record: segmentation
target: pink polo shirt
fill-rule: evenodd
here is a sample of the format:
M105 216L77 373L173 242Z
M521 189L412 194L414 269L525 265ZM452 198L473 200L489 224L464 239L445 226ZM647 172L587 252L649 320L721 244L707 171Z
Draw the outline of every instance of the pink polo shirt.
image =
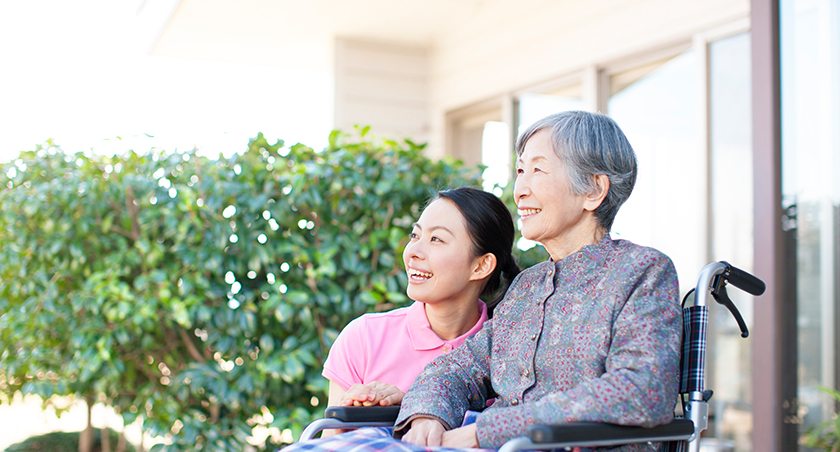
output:
M406 392L416 377L430 361L460 345L470 336L477 333L487 319L486 305L480 301L480 320L466 333L451 341L442 340L432 331L422 302L414 302L411 306L382 313L366 314L350 322L341 332L330 350L321 375L347 389L354 383L366 384L375 381L392 384Z

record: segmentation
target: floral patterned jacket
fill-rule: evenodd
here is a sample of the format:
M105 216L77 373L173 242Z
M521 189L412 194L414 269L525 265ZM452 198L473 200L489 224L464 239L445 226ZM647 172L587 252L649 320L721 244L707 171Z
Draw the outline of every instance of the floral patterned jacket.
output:
M448 429L460 426L466 410L482 411L487 400L495 397L495 402L477 417L477 437L482 448L498 448L507 440L524 434L530 425L593 421L625 425L654 426L672 421L677 398L682 327L676 271L670 259L660 252L622 240L612 240L607 233L598 244L588 246L558 262L547 261L523 271L514 281L492 319L462 346L432 361L418 377L404 398L394 434L399 438L416 416L429 416L441 420ZM645 450L654 445L624 446L621 450Z

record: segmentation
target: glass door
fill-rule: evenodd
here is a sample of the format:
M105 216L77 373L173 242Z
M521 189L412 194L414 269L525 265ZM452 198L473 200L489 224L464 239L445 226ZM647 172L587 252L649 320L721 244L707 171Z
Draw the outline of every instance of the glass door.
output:
M796 258L790 267L796 273L797 289L797 409L800 434L819 422L830 419L836 408L833 401L819 387L838 388L838 312L840 308L840 148L840 21L840 0L784 0L780 2L781 42L783 199L791 216L785 227L794 232L796 239Z
M656 248L671 257L675 264L683 293L693 287L695 276L705 263L707 238L705 228L707 206L706 191L707 183L706 152L700 144L700 97L698 91L700 71L692 49L672 57L636 66L609 74L610 96L608 102L608 114L615 119L627 136L637 156L639 166L637 180L633 193L617 215L613 229L613 238L624 238L636 243Z
M709 72L709 131L711 216L710 261L725 260L747 271L753 272L753 197L750 33L742 33L708 43ZM710 310L709 353L710 357L708 379L715 393L711 401L713 414L710 433L716 437L733 441L737 451L752 451L752 423L751 351L754 340L741 338L738 326L728 311L720 306L715 306ZM739 290L730 290L729 295L742 314L749 328L753 327L753 297Z

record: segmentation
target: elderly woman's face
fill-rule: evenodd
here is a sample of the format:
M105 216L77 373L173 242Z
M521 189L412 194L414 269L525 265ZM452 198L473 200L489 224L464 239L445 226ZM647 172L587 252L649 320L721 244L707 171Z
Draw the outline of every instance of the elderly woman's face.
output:
M514 188L514 195L521 221L521 232L524 237L541 243L550 251L559 243L562 249L578 240L575 234L582 222L584 214L584 195L573 195L569 189L563 164L552 149L549 132L543 130L538 132L529 139L517 161L517 175Z

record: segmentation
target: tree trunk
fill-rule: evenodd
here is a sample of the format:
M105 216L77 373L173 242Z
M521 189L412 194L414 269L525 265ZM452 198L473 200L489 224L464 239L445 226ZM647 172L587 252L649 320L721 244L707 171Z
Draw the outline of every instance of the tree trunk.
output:
M126 442L125 437L124 430L121 430L119 434L118 441L115 452L125 452L126 450Z
M101 452L111 452L110 435L110 431L106 424L104 428L100 429L101 435Z
M94 440L94 433L92 425L92 413L93 397L90 395L85 395L84 399L87 405L87 424L85 429L81 432L79 440L79 452L92 452Z

